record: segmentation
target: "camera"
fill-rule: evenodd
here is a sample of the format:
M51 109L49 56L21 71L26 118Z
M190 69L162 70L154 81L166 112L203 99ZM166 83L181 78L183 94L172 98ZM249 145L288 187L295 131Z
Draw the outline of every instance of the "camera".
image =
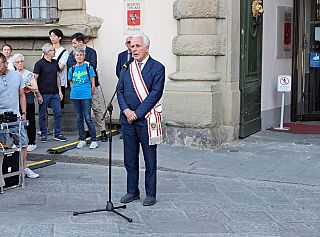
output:
M2 114L0 114L0 123L5 123L16 122L18 119L17 113L16 115L14 112L5 112Z

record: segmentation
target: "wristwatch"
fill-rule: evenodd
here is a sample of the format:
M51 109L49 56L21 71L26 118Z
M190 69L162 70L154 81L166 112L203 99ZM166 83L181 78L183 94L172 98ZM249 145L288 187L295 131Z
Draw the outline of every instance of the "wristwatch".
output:
M21 115L25 114L26 116L26 112L21 112Z

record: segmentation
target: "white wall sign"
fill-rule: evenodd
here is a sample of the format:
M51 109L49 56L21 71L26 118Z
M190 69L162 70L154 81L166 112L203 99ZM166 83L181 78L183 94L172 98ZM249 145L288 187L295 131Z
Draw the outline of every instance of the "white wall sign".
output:
M280 92L291 92L291 76L289 75L279 75L278 78L277 91Z
M124 30L126 35L131 35L138 34L143 32L142 27L144 19L143 20L144 11L143 7L144 3L144 0L124 0L124 26L125 30Z

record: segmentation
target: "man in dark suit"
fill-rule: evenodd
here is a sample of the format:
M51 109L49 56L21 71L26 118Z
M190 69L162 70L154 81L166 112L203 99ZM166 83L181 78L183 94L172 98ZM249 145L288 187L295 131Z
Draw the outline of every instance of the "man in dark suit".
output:
M116 74L119 80L120 76L120 73L122 68L124 64L128 62L131 57L132 59L131 47L130 49L132 36L129 36L126 38L125 45L127 48L128 49L118 54L118 57L116 67ZM121 139L123 139L123 135L121 133L120 138Z
M132 56L130 47L131 43L132 36L127 36L125 44L127 48L128 49L118 54L118 57L116 67L116 74L119 80L120 76L120 74L122 67Z
M165 79L165 69L163 65L149 56L149 48L150 42L147 36L143 35L135 36L131 40L131 49L134 60L129 69L125 71L122 80L119 80L118 85L117 96L121 112L120 117L121 128L123 136L124 150L124 162L127 173L127 193L120 200L121 203L127 203L140 198L140 192L138 187L139 179L139 148L141 143L145 164L145 183L146 197L143 202L143 206L149 206L156 203L156 190L157 144L161 143L162 139L161 120L161 105L159 102L163 94Z

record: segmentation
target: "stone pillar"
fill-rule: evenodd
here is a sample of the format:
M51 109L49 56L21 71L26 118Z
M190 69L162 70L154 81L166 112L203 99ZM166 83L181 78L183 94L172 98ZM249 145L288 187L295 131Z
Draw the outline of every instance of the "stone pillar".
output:
M232 110L232 105L227 104L232 101L224 94L230 94L226 91L231 90L230 84L226 85L227 77L227 36L228 32L225 29L227 25L225 0L177 0L174 4L174 17L177 21L178 27L178 34L173 40L173 52L177 57L177 71L169 75L169 81L166 85L163 99L164 109L165 141L170 144L189 146L194 146L204 148L211 148L228 141L233 140L237 137L236 125L229 120L225 111Z

